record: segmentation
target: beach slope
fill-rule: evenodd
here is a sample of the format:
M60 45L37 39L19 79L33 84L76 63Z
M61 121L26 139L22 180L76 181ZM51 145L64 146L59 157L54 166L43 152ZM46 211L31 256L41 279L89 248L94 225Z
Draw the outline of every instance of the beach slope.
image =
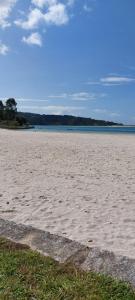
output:
M113 251L123 255L135 257L135 236L134 238L135 229L135 139L133 135L113 135L103 134L55 133L33 132L0 130L0 217L18 223L29 225L64 236L90 246L94 246Z

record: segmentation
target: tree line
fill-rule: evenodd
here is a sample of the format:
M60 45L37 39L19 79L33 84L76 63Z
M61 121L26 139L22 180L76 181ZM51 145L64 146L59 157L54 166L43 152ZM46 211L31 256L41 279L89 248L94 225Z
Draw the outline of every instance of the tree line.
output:
M106 126L119 125L123 125L114 122L101 120L98 120L90 118L83 117L79 117L68 115L50 115L30 113L24 112L22 112L18 114L21 116L22 116L27 119L28 123L32 125L55 125L78 126Z

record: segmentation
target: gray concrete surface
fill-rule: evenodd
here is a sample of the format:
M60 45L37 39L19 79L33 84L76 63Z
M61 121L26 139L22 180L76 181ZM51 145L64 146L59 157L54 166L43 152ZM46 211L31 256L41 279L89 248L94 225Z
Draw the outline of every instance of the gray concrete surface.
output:
M74 264L80 268L87 271L95 271L95 272L113 276L114 278L121 279L129 283L135 288L135 259L124 256L120 256L112 252L107 251L92 247L91 248L74 241L72 241L66 238L56 235L34 228L30 226L27 226L2 219L0 219L0 236L6 237L15 242L21 243L30 246L34 250L41 252L42 254L50 256L61 263L70 262Z

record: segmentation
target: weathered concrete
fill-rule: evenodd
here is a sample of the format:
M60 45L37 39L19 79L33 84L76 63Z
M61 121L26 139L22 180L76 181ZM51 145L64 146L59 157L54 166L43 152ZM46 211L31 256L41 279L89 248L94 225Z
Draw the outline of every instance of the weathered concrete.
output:
M60 236L56 235L34 228L30 226L27 226L2 219L0 219L0 235L10 239L13 241L28 245L33 249L38 251L44 254L50 256L56 260L63 263L66 262L71 262L78 266L82 269L88 271L93 271L113 276L114 277L129 282L135 288L135 259L124 256L120 256L112 252L107 251L96 248L90 248L76 242Z

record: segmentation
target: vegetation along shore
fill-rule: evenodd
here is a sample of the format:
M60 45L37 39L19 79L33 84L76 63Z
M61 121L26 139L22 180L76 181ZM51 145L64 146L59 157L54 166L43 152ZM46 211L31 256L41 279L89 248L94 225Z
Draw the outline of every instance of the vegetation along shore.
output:
M19 115L19 114L17 111L17 103L14 98L10 98L6 100L4 104L2 100L0 100L0 128L11 129L28 129L32 127L27 121L25 117Z

